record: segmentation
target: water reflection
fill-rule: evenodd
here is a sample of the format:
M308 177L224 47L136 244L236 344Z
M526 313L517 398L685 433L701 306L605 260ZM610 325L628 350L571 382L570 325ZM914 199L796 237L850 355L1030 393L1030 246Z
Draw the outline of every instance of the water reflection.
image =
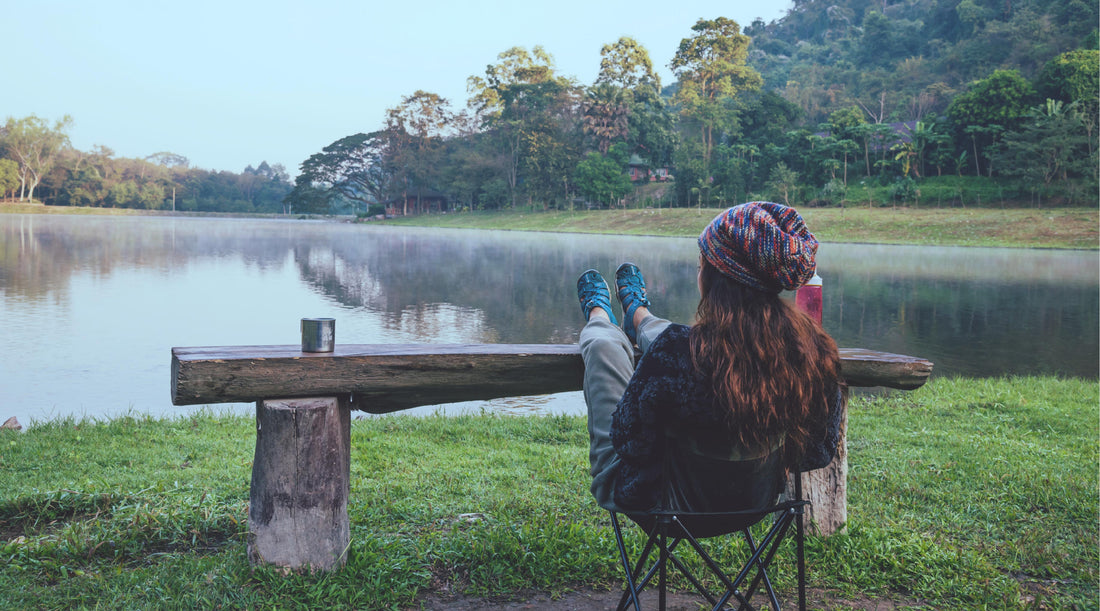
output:
M318 290L332 296L347 307L380 313L392 326L408 325L427 340L462 317L479 317L488 323L478 323L481 333L476 341L521 343L536 342L564 343L574 341L580 322L575 301L575 279L587 266L609 270L631 254L653 275L655 296L670 295L670 311L680 318L691 317L694 264L685 260L684 240L650 240L643 252L638 252L637 240L597 238L555 234L530 234L514 232L449 232L362 227L357 239L320 246L295 247L294 258L303 278Z
M826 279L825 325L841 344L923 356L937 361L937 374L995 375L1003 373L1056 373L1090 377L1097 373L1098 259L1092 252L825 244L820 253L820 271ZM656 311L675 320L691 321L697 301L695 285L696 249L693 240L524 234L501 232L426 232L365 228L365 240L334 245L327 257L295 256L303 277L346 305L379 311L394 321L407 321L410 308L420 316L443 303L481 313L479 342L573 342L581 324L576 312L573 279L585 268L594 267L609 275L619 262L632 259L645 270ZM424 337L439 333L439 327L425 329Z
M609 276L621 261L633 260L645 271L655 311L677 321L691 321L697 301L695 278L697 250L693 239L651 238L415 229L308 222L175 218L0 215L0 319L5 320L6 340L0 347L0 418L18 410L97 414L133 408L158 413L181 411L168 405L168 352L175 345L296 344L298 317L336 317L338 343L446 342L568 343L575 341L581 322L573 284L581 271L593 266ZM1054 373L1094 377L1098 374L1099 267L1097 253L824 244L818 260L825 283L825 325L841 345L920 355L936 362L936 374ZM502 404L489 407L505 411L516 406Z

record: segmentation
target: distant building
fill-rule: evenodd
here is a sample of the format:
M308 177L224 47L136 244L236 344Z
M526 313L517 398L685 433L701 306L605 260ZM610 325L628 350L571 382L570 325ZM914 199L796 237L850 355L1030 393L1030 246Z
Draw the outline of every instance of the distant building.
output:
M890 126L893 130L895 134L895 139L885 145L887 149L891 148L896 145L911 142L916 128L917 121L908 121L896 123L890 123Z
M664 182L670 180L672 177L667 167L651 168L649 163L636 154L632 154L627 165L627 172L632 182Z
M424 188L411 188L403 195L382 202L386 209L386 214L392 216L426 214L434 212L445 212L449 210L449 204L447 196L441 192Z

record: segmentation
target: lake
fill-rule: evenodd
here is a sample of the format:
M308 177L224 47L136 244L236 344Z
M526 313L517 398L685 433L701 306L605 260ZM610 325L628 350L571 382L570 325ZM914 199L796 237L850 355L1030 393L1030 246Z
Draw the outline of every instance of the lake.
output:
M170 405L170 349L175 346L298 344L301 317L335 317L337 343L573 343L582 323L575 297L575 278L590 266L610 277L620 261L635 261L645 273L655 314L690 323L698 297L694 286L697 252L694 239L631 237L411 228L285 220L27 215L0 214L0 316L4 329L0 350L0 421L15 415L25 427L33 420L62 416L106 418L129 412L181 416L197 408ZM1100 259L1096 252L1039 250L826 244L819 250L819 272L824 279L824 325L842 347L858 347L919 356L935 362L935 375L989 376L1037 373L1096 378L1100 364ZM463 404L449 409L485 409L510 413L583 412L580 392L552 396Z

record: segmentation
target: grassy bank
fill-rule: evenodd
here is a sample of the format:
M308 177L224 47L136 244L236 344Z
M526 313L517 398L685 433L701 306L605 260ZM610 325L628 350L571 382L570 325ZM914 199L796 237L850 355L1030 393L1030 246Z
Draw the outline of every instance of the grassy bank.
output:
M330 575L282 575L270 570L250 570L245 559L246 510L254 434L252 419L199 413L176 422L123 418L100 424L64 420L33 427L25 432L0 431L0 608L407 608L426 592L453 592L471 596L524 596L530 588L557 594L579 587L605 589L617 584L615 545L606 519L587 494L587 431L581 417L388 417L355 421L352 428L351 544L347 568ZM1097 532L1098 388L1095 380L1017 378L996 380L936 380L918 391L853 401L850 419L850 524L848 534L809 542L810 582L839 600L900 600L934 609L1097 608Z
M972 209L846 208L800 209L810 228L821 241L865 243L1091 249L1100 248L1100 211L1093 209ZM522 211L475 212L394 219L385 223L438 227L695 237L720 209L665 209L570 211Z
M813 232L823 242L1039 248L1100 249L1100 211L1094 208L1010 209L971 208L875 208L857 207L800 209ZM438 214L387 220L385 224L434 227L583 233L695 237L720 210L687 208L574 211L511 210ZM0 202L0 213L26 214L195 216L348 220L352 218L314 215L293 215L227 214L49 206Z
M0 201L0 213L17 214L51 214L76 215L136 216L156 214L156 211L139 210L119 208L102 208L58 206L49 206L39 203L24 203L8 201Z
M307 220L352 220L352 216L317 215L311 214L296 214L290 215L267 213L196 212L190 211L154 210L119 208L67 206L49 206L39 203L9 201L0 201L0 214L31 214L92 216L131 216L194 217L229 218L257 218Z

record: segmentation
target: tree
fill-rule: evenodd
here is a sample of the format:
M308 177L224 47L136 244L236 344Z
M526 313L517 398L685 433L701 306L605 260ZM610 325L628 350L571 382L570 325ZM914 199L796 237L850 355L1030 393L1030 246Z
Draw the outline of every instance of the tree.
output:
M332 196L337 195L348 200L366 205L384 199L390 186L391 173L386 166L385 154L388 144L385 132L373 132L369 134L360 133L337 140L309 158L300 165L300 173L295 182L295 187L287 196L287 205L301 210L307 208L312 210L328 204ZM316 190L329 193L322 203L318 197Z
M72 118L66 115L51 127L47 121L33 115L18 120L9 117L0 137L5 149L9 151L19 165L20 183L20 201L27 199L33 201L34 190L42 179L51 169L60 152L70 145L66 130L72 125Z
M141 186L136 195L135 200L136 206L145 209L154 210L159 209L163 206L165 199L165 191L163 186L154 182L148 182Z
M602 46L600 70L594 86L589 90L589 96L607 105L598 108L603 114L595 113L605 125L612 124L611 138L600 139L598 149L606 153L612 141L620 136L629 143L629 152L638 154L652 164L663 165L670 162L675 141L673 117L660 93L660 78L654 71L648 50L633 38L623 36L614 43ZM586 121L593 115L590 106L585 106ZM586 129L592 129L586 122Z
M614 43L605 45L601 49L600 70L596 80L596 84L609 84L625 90L633 90L643 84L651 84L660 90L660 81L655 72L647 49L632 38L624 36Z
M580 88L570 79L556 76L552 57L537 45L531 53L520 47L514 47L500 54L498 63L487 67L484 77L472 76L466 82L471 96L468 105L501 146L507 158L505 177L508 186L512 207L516 206L522 174L526 174L534 190L546 195L558 185L565 191L576 148L569 143L580 104Z
M1064 53L1051 60L1043 67L1036 80L1037 93L1042 97L1061 101L1067 104L1077 104L1081 112L1095 115L1100 107L1100 50L1080 49Z
M240 176L239 181L246 201L257 211L276 213L282 211L285 207L282 200L292 191L292 184L283 165L278 163L270 165L264 159L258 167L247 166ZM174 208L176 184L170 180L165 180L165 188L171 188Z
M15 161L4 158L0 158L0 198L5 198L9 196L20 183L19 176L19 166Z
M991 147L994 158L998 160L998 166L1003 168L1000 173L1018 178L1026 182L1048 186L1055 180L1066 182L1072 174L1094 178L1097 164L1095 156L1088 151L1087 137L1082 127L1082 116L1074 107L1065 105L1060 101L1048 99L1044 105L1034 108L1027 116L1027 120L1019 130L1006 134L1001 142Z
M894 49L893 34L890 22L881 12L871 11L865 15L862 26L862 34L859 41L860 55L862 61L869 65L883 65L889 63L894 55Z
M419 90L411 95L403 97L400 105L387 111L386 131L389 139L389 158L397 176L403 196L404 215L408 213L408 188L416 188L418 210L421 204L420 195L424 189L432 187L437 179L444 135L451 126L453 114L446 99L434 93Z
M805 152L802 143L804 135L796 130L801 114L799 107L772 91L762 91L747 97L746 109L740 113L741 138L738 143L730 146L746 163L742 164L744 189L750 191L758 189L760 177L756 169L772 167L780 161L797 170L803 170L801 155Z
M908 105L909 119L920 121L928 114L942 112L951 93L951 89L944 82L938 82L925 87L912 97Z
M790 206L790 201L791 197L798 187L799 179L798 173L791 169L784 163L780 161L773 167L769 176L769 180L766 186L773 194L777 194L785 205Z
M828 143L825 150L832 153L834 159L839 155L842 159L843 174L842 177L842 184L847 188L848 167L850 158L854 158L859 149L859 145L856 141L846 138L834 140Z
M631 151L638 154L657 167L670 164L677 141L675 117L654 83L642 82L630 94L629 112L627 116L628 126L627 142Z
M624 171L627 160L624 149L620 144L610 150L608 154L593 152L589 153L577 166L574 179L578 190L588 198L600 202L611 204L625 197L633 189L629 178Z
M507 200L507 187L503 179L507 163L503 155L491 146L492 140L487 134L475 133L447 141L445 160L443 165L442 180L447 192L455 196L458 202L466 203L473 209L499 209Z
M901 162L902 178L909 178L910 173L916 174L917 179L921 177L919 166L916 162L918 156L916 147L912 140L895 144L890 150L895 153L894 160Z
M487 65L484 77L472 76L467 78L467 90L471 96L468 101L468 106L483 124L491 121L505 110L506 102L502 93L515 85L544 83L555 79L555 70L552 56L540 46L535 46L529 53L524 47L512 47L498 55L498 63Z
M990 76L975 83L965 92L955 97L948 106L947 113L955 132L955 137L961 148L970 148L974 156L975 174L981 175L981 161L984 157L985 149L995 143L1000 134L1014 131L1031 107L1034 99L1034 92L1030 84L1016 70L996 70Z
M856 133L863 142L865 161L867 165L867 176L871 176L871 165L869 159L870 151L876 151L879 155L878 161L874 162L874 167L885 168L889 165L888 159L891 143L897 139L897 134L889 123L870 123L858 126Z
M110 186L107 191L106 202L109 207L120 208L126 208L133 207L133 203L137 199L138 189L135 183L128 181L116 183Z
M629 132L629 112L628 97L622 89L605 82L599 82L587 91L582 106L583 131L595 140L597 150L602 154L606 154L614 141L627 139Z
M863 114L858 106L849 106L840 109L830 114L826 129L832 133L835 139L834 144L839 141L849 141L854 143L863 140L866 166L866 174L870 176L869 145L866 129L867 124ZM847 185L847 165L851 147L846 146L838 148L834 146L832 150L842 152L844 156L844 184Z
M738 22L722 17L712 20L699 20L692 28L694 35L682 40L669 66L680 82L675 99L680 105L682 115L699 124L702 145L703 171L708 181L710 161L716 142L716 131L733 129L736 120L730 104L741 94L759 89L763 82L760 74L746 64L750 38L740 33Z
M911 141L915 165L914 171L918 177L925 176L925 160L927 152L932 148L941 144L944 140L943 135L937 131L937 124L930 122L925 122L918 120L915 123L912 133Z
M163 151L145 157L145 160L169 168L185 168L189 166L189 161L187 157L167 151Z
M291 214L295 212L304 213L322 214L331 211L333 199L339 192L338 190L316 186L302 173L295 180L295 188L284 198L284 214Z

